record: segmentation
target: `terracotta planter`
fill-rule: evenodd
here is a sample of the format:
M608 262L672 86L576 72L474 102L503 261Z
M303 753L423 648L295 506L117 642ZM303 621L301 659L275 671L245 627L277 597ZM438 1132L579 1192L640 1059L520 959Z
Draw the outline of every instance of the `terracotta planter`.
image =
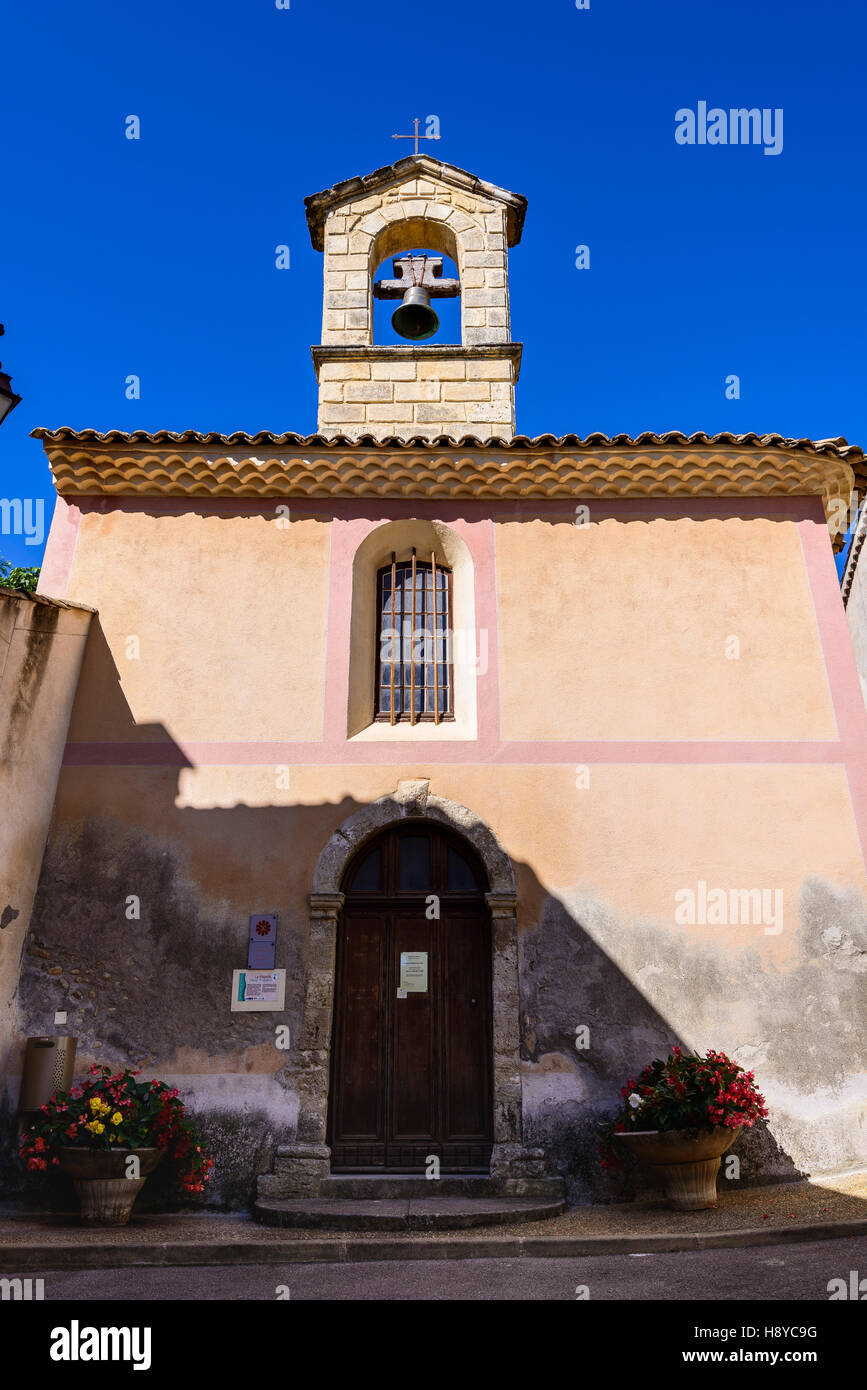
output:
M637 1158L649 1165L663 1186L670 1205L677 1210L701 1210L715 1207L717 1203L716 1183L722 1155L733 1143L740 1131L723 1126L717 1126L709 1130L700 1131L694 1138L686 1130L664 1131L637 1131L615 1135Z
M136 1198L150 1172L154 1170L162 1158L164 1150L157 1148L102 1150L69 1147L59 1150L60 1170L72 1178L80 1203L82 1224L118 1226L127 1225ZM133 1155L138 1158L140 1178L126 1177L126 1160Z

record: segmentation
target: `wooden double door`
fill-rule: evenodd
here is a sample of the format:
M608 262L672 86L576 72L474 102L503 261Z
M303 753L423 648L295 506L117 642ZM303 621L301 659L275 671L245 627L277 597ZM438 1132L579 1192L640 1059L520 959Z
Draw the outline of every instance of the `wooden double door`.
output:
M466 842L421 822L388 831L364 848L348 870L338 941L328 1138L334 1172L424 1172L431 1154L439 1159L441 1172L487 1172L492 1146L491 934L484 871Z

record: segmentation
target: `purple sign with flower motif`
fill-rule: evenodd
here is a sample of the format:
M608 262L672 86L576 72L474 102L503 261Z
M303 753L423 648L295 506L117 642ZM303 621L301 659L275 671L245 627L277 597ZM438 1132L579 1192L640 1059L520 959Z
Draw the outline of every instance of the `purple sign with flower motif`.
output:
M247 964L249 969L263 970L274 969L275 955L277 914L258 913L250 916L250 926Z

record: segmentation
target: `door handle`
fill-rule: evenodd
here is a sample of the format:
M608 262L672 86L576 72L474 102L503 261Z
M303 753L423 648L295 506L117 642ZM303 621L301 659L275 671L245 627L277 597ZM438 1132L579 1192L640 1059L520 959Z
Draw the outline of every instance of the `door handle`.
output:
M475 1007L477 1002L475 997L470 999L471 1006Z

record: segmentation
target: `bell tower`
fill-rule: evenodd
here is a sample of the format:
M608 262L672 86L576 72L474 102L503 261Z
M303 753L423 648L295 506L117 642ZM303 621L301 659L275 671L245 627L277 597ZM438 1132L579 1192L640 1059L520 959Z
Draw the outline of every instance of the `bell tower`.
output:
M304 200L313 247L324 252L324 297L322 341L311 349L319 386L318 433L352 437L475 436L483 440L511 438L515 432L515 390L522 348L511 340L507 249L520 241L527 199L424 154L415 154L364 177L352 178ZM373 340L373 297L398 299L394 331L411 340L405 344L376 344ZM439 342L433 299L460 296L461 343ZM392 256L394 276L374 282L376 269ZM449 257L457 268L457 278L442 278L442 257Z

